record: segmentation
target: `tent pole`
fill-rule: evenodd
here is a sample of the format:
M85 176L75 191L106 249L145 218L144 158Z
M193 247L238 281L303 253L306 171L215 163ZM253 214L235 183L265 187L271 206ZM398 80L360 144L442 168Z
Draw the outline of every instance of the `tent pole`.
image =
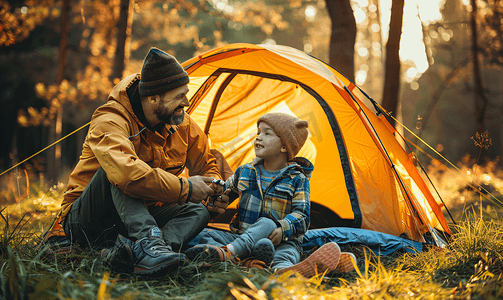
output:
M360 104L356 100L353 95L345 85L344 88L353 100L360 108L371 127L381 147L386 155L387 159L391 166L400 184L406 199L408 200L409 208L416 224L418 231L423 239L420 229L419 225L417 223L416 214L418 217L418 213L415 208L402 180L397 171L396 167L388 153L376 131L365 112L361 108ZM434 234L428 229L432 235ZM423 224L422 220L421 221Z
M447 206L443 200L435 186L433 184L427 173L419 160L417 160L422 170L428 179L430 183L439 197L454 224L458 224L456 223ZM388 121L388 115L382 109L374 99L369 96L366 92L362 90L359 86L355 85L366 98L374 105L374 107L379 114L383 114L386 118ZM402 138L409 149L410 152L413 152L409 144L410 140L406 139L402 136L400 135L401 139ZM415 147L419 149L419 148L416 144ZM348 92L351 94L349 91Z
M457 225L457 224L450 212L447 206L443 200L435 186L433 184L429 176L425 170L423 166L419 160L418 159L419 166L420 164L421 169L424 173L428 179L428 180L432 186L439 197L439 198L443 204L448 214L455 225Z
M213 118L216 111L216 108L223 92L230 82L238 74L236 73L231 73L224 81L222 84L219 88L213 100L212 105L209 112L204 131L206 135L208 135Z

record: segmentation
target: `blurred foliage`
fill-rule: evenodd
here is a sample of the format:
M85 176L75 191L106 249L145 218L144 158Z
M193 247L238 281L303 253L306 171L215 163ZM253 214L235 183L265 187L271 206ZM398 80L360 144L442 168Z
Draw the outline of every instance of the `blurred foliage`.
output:
M481 162L469 155L465 155L457 165L458 170L448 167L437 160L433 160L431 165L428 166L427 172L432 182L456 221L461 221L467 218L466 212L476 210L481 218L492 219L496 217L499 213L503 212L503 172L499 167L499 160ZM449 216L444 214L447 220L450 220ZM436 202L440 202L439 198Z
M61 1L43 0L17 1L2 3L0 30L3 41L0 45L0 65L10 62L14 63L18 72L31 79L27 86L14 79L15 83L10 85L14 95L19 90L34 90L36 96L22 97L22 101L4 113L15 117L15 124L10 119L4 123L7 132L13 132L15 128L46 127L55 126L58 109L63 106L63 134L87 122L95 108L105 101L114 84L110 78L112 71L118 32L116 25L120 17L119 0L71 1L70 26L67 65L62 83L56 84L60 27ZM158 47L175 56L181 62L210 49L231 43L244 42L256 44L263 43L277 43L308 50L307 53L320 54L326 52L326 48L319 47L319 35L323 30L328 37L327 15L324 11L324 0L291 0L287 2L275 0L238 1L232 0L179 0L173 1L144 0L134 2L130 49L131 53L125 67L124 76L140 71L143 59L150 47ZM16 144L12 144L13 138L9 135L6 139L5 152L26 157L29 153L21 153ZM1 153L0 162L6 167L9 163L6 153ZM29 98L35 98L46 104L36 106L29 102ZM314 10L315 17L306 18L306 7ZM8 98L2 98L0 105L8 109ZM74 147L81 147L79 141Z
M17 43L27 38L34 28L39 25L47 18L57 19L61 12L53 6L56 4L54 0L28 0L20 7L12 7L9 2L5 0L0 0L0 47L7 46Z
M476 121L475 91L471 52L471 35L469 25L469 13L472 9L468 1L446 0L441 10L442 19L431 22L423 22L423 38L429 66L427 71L404 86L401 98L404 124L451 161L461 161L466 154L476 157L482 154L480 161L497 159L501 155L503 115L502 111L503 105L501 101L503 94L500 83L503 78L502 64L497 62L503 60L501 49L503 24L501 23L502 1L483 0L477 1L478 12L477 25L479 36L479 53L484 91L489 101L485 117L485 129L491 137L494 146L483 150L469 141L478 131ZM410 134L406 132L406 138L415 139Z
M488 67L494 67L503 66L503 1L499 0L485 0L479 2L480 6L480 27L483 28L481 39L487 46L480 49L484 54Z
M56 113L60 107L64 107L63 134L87 122L95 108L104 102L114 83L111 78L118 31L116 26L120 16L119 0L91 1L71 0L68 62L63 82L56 84L61 10L61 1L47 0L2 0L0 7L0 65L16 72L13 79L10 72L3 72L2 80L11 82L0 103L4 109L5 149L0 157L0 163L7 167L11 162L8 158L9 152L21 157L30 155L13 143L13 132L19 127L49 127L55 125ZM181 62L210 49L223 45L236 42L281 44L295 47L327 62L331 20L326 12L325 0L256 0L250 1L228 0L142 0L134 2L129 60L123 76L140 71L143 58L151 46L158 47L176 56ZM418 3L414 9L422 27L425 52L430 68L421 76L413 60L402 61L404 89L401 97L404 123L408 128L427 127L423 135L428 144L437 145L456 162L466 153L475 154L475 150L467 147L464 139L473 135L474 121L470 114L473 112L471 75L469 57L468 1L446 0L439 4L441 8L441 17L429 18L422 15L432 3ZM383 74L382 58L387 32L387 11L383 1L372 0L360 1L352 0L352 6L357 22L358 32L355 47L355 66L356 80L370 96L378 99L382 92ZM490 0L478 0L481 53L484 58L484 76L493 80L486 80L488 93L492 96L487 118L496 145L501 143L500 130L501 118L500 89L497 84L501 75L502 51L502 1ZM36 95L20 97L16 104L10 103L14 95L21 91L34 90ZM492 158L496 157L497 146L484 153ZM425 111L436 98L438 102L433 111ZM431 125L422 117L432 113ZM459 126L460 118L464 118L463 126ZM80 140L72 147L80 148Z

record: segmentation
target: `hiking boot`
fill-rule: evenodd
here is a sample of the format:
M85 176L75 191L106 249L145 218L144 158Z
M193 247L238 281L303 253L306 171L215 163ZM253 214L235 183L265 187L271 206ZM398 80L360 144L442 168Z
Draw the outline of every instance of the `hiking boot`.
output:
M118 272L125 272L133 270L133 252L134 242L131 240L119 234L116 239L114 247L110 248L102 249L100 253L100 259L103 264L108 267Z
M222 262L227 261L231 261L236 262L237 260L236 258L226 246L220 247L215 246L206 244L207 245L197 245L193 247L186 250L185 253L190 261L194 261L196 258L205 260L208 259L220 261Z
M325 271L330 272L334 271L339 263L341 255L340 247L334 242L330 242L325 244L303 261L295 265L278 271L277 274L281 274L291 270L292 271L298 273L307 278L310 278L318 274L324 273Z
M342 252L340 258L339 263L334 271L334 273L348 273L354 270L357 262L356 257L353 253L346 252Z
M161 230L157 227L153 227L149 232L149 236L148 236L136 241L133 248L133 253L135 257L134 262L134 274L139 275L148 275L157 276L164 275L168 270L185 262L187 257L184 254L175 252L167 245L163 239Z
M263 238L258 241L254 246L251 253L251 257L264 262L266 266L267 265L270 265L273 260L275 253L275 249L274 245L271 240L267 238Z

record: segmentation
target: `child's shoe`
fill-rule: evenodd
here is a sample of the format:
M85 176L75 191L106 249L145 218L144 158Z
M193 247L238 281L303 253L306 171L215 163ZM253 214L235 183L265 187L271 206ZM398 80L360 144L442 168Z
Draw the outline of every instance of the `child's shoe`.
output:
M256 259L251 258L247 258L242 261L240 261L240 265L244 267L249 269L252 268L256 268L262 270L268 267L263 261Z
M291 270L298 273L307 278L310 278L318 274L320 274L326 271L331 272L335 270L340 261L341 253L339 246L334 241L329 243L325 244L303 261L295 265L278 271L277 274L281 274Z
M352 271L355 270L355 266L357 262L356 256L352 253L346 252L342 252L340 258L339 263L334 271L334 273L347 273ZM354 261L354 266L353 264Z
M193 261L197 258L203 258L204 257L212 259L223 262L226 261L232 261L236 262L236 258L226 246L220 247L206 244L204 245L197 245L193 247L186 250L185 254L189 260Z
M275 253L275 249L274 245L271 240L267 238L262 238L264 239L261 239L255 244L253 248L250 256L265 263L265 265L270 265L273 260Z

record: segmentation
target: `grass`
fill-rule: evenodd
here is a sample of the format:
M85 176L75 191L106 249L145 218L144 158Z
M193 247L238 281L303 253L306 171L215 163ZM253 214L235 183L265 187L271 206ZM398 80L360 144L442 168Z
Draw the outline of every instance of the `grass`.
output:
M482 216L486 219L493 219L498 214L503 213L503 196L501 192L503 189L503 171L498 168L498 160L489 161L479 165L479 161L467 155L457 164L458 170L448 168L437 160L433 160L431 164L427 167L427 172L429 177L443 199L450 211L456 221L466 219L466 213L470 212L474 209ZM444 211L445 219L451 220L449 216ZM436 202L440 202L439 198Z
M17 193L22 200L3 207L0 212L0 299L260 299L499 299L503 298L503 221L498 215L502 209L487 203L484 207L471 188L465 189L457 178L440 170L433 169L433 178L441 193L449 196L444 200L450 208L456 205L463 207L462 211L456 210L458 223L450 226L454 233L446 249L434 248L415 254L398 253L390 256L379 257L368 251L355 251L358 256L358 268L354 273L333 275L321 274L310 279L285 274L276 275L267 270L249 269L230 263L214 263L208 266L192 263L174 270L164 277L156 279L125 274L117 274L101 265L95 253L73 251L56 255L50 249L38 247L42 235L49 227L59 207L64 186L59 185L43 189L31 184L30 192ZM487 167L478 167L480 178L487 179L487 173L492 177L491 185L498 191L502 183L496 180L498 172ZM460 203L459 196L464 194L465 200Z

